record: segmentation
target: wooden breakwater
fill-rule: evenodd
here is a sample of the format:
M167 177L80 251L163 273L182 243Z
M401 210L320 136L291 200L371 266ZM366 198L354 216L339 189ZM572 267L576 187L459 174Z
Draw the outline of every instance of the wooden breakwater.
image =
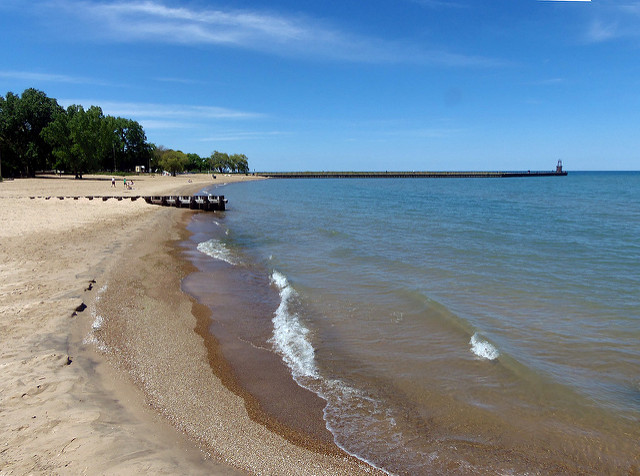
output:
M302 179L307 178L311 179L350 178L505 178L528 177L566 176L568 172L562 171L500 171L490 172L474 171L462 172L458 171L440 172L430 172L425 171L421 172L271 172L255 173L257 175L269 178L288 179Z
M224 211L226 208L227 199L223 196L205 195L195 195L193 196L158 196L144 197L145 201L148 203L164 206L170 206L180 208L187 208L208 211Z
M120 201L125 200L135 201L139 199L143 199L150 204L180 208L187 208L196 210L211 211L225 211L228 200L223 196L207 195L179 196L175 195L171 196L112 196L103 196L29 196L30 200L38 198L47 200L54 199L62 200L67 199L77 200L81 198L92 200L99 200L106 201L112 199Z

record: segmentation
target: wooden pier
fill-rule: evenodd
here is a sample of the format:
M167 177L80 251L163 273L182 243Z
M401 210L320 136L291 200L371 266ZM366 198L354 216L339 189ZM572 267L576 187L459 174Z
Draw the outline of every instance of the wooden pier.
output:
M135 201L139 199L143 199L150 204L180 208L187 208L195 210L212 211L225 211L228 200L221 196L210 195L176 196L123 196L120 195L116 196L29 196L30 200L38 198L47 200L54 199L62 200L67 199L77 200L83 198L90 200L99 200L106 201L112 199L120 201L125 200Z

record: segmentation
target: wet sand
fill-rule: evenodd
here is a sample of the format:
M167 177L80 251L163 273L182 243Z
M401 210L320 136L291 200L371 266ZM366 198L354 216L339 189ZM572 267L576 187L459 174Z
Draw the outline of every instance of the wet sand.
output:
M81 181L56 178L0 182L0 324L1 346L0 429L5 438L0 449L0 469L9 474L131 474L135 473L204 474L266 473L271 474L353 474L370 472L370 468L321 444L316 450L300 446L252 420L242 397L226 388L209 365L213 361L224 367L224 359L215 357L215 345L205 344L203 328L209 313L180 290L180 281L188 269L175 244L184 237L184 224L191 211L152 206L142 201L32 200L26 197L40 195L144 195L194 192L212 183L211 176L185 177L135 178L134 191L125 191L120 182L112 189L109 176ZM109 343L106 353L98 351L90 336Z
M331 453L337 453L332 435L327 429L322 415L326 402L315 394L297 385L292 378L290 369L286 366L269 341L273 333L272 319L280 301L279 293L271 286L267 275L245 266L231 266L226 262L215 260L200 252L193 252L201 235L197 234L181 245L182 252L196 268L190 267L188 275L182 281L182 288L204 305L199 307L198 332L205 341L210 365L226 387L244 399L250 416L295 444ZM210 221L210 217L200 215L197 220L191 220L189 231L199 228L196 222Z

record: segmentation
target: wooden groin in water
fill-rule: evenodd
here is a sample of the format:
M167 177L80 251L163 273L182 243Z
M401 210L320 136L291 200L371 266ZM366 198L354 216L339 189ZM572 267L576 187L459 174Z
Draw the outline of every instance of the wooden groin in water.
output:
M117 196L31 196L28 198L33 199L37 198L46 200L55 199L63 200L68 199L77 200L81 198L92 200L99 200L106 201L112 199L120 201L125 200L135 201L139 199L143 199L150 204L180 208L187 208L195 210L212 211L225 211L228 200L221 196L210 195L176 196L122 196Z
M224 211L226 208L227 199L223 196L205 195L196 195L192 196L157 196L143 197L147 203L165 206L170 206L180 208L187 208L208 211Z

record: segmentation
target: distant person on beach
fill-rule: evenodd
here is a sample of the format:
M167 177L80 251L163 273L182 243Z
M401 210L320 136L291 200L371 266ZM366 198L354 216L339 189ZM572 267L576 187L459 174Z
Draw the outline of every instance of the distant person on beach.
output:
M111 184L112 182L112 187L116 187L116 184L115 177L112 177Z
M127 185L127 181L125 176L123 180L124 182L124 187L126 190Z

